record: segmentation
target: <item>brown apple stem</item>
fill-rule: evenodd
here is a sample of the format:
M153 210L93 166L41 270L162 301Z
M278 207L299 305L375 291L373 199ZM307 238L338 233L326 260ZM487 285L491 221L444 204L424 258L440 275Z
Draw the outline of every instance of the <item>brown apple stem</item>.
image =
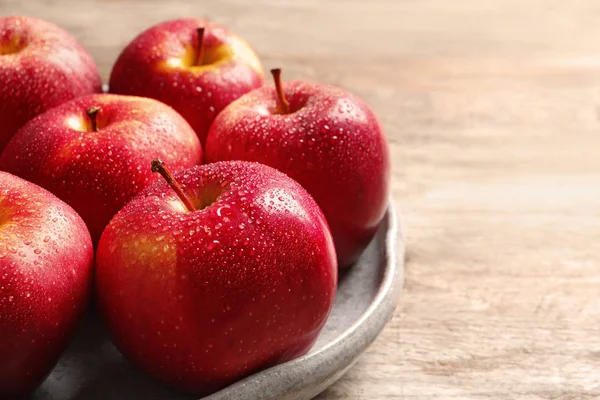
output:
M102 109L98 106L90 106L86 111L86 113L90 121L92 131L97 131L97 116L98 112Z
M203 45L205 29L204 27L199 27L201 28L197 28L197 50L196 65L199 66L203 65L204 47Z
M281 114L287 114L290 112L289 108L289 104L284 94L281 82L281 68L271 69L271 73L273 77L276 89L277 95L277 100L276 113Z
M152 160L151 168L152 172L159 172L162 176L176 193L189 211L196 211L194 206L179 184L175 179L169 169L165 165L163 161L159 159Z

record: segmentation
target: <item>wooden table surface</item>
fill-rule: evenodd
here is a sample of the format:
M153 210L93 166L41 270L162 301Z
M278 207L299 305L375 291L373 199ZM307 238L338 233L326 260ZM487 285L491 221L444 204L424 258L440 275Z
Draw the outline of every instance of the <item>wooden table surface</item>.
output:
M46 18L67 28L92 52L105 79L121 48L145 27L164 19L186 16L210 16L245 37L258 51L267 68L282 66L285 78L311 79L336 84L363 95L381 118L389 138L393 160L393 198L401 212L408 243L406 284L394 319L354 368L318 399L590 399L600 396L600 4L597 0L326 0L227 0L151 0L141 1L127 0L0 0L0 14L26 14Z

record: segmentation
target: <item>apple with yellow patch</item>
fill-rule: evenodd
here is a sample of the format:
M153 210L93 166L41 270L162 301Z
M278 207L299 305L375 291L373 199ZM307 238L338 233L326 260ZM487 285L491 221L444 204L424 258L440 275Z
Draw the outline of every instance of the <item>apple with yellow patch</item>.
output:
M147 166L156 156L167 160L175 171L194 166L202 161L202 149L194 131L184 119L171 108L153 99L107 94L98 94L82 97L63 104L36 117L19 130L8 144L0 157L0 170L5 170L39 185L52 192L75 209L87 224L94 242L97 243L104 228L115 214L135 195L156 179Z
M64 102L83 95L101 91L101 79L93 59L74 37L54 24L37 18L18 16L0 18L0 152L17 130L33 117Z
M151 168L165 177L165 182L157 182L132 199L112 220L102 235L96 257L96 289L98 310L116 346L131 363L173 387L197 396L207 395L259 370L299 357L310 349L324 325L334 301L337 285L336 257L330 232L321 210L311 196L295 181L275 169L256 163L233 161L208 164L172 174L161 160L154 160Z
M203 145L210 125L218 113L229 104L244 94L262 85L264 81L263 69L257 56L246 42L219 24L204 19L187 18L163 22L148 29L132 41L122 52L112 70L109 87L112 93L142 96L157 99L171 106L183 116L194 129Z

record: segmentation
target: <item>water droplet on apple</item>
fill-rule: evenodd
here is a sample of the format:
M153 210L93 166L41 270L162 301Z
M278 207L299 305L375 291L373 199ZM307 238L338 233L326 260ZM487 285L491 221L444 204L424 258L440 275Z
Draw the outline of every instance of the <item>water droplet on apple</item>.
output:
M213 240L212 242L207 245L207 251L212 251L216 246L220 244L219 240Z

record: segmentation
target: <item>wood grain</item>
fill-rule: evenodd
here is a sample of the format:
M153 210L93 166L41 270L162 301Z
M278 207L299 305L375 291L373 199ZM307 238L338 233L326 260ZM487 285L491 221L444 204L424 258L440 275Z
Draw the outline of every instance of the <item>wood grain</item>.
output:
M393 198L402 212L408 244L407 286L391 324L348 374L318 398L323 399L600 399L600 39L600 3L595 0L454 0L362 0L200 1L52 0L34 1L0 0L0 14L28 14L53 20L75 34L94 55L105 78L121 48L145 27L164 19L189 15L208 16L231 27L257 49L267 67L282 66L285 78L312 79L337 84L364 96L380 116L389 137L393 159Z

